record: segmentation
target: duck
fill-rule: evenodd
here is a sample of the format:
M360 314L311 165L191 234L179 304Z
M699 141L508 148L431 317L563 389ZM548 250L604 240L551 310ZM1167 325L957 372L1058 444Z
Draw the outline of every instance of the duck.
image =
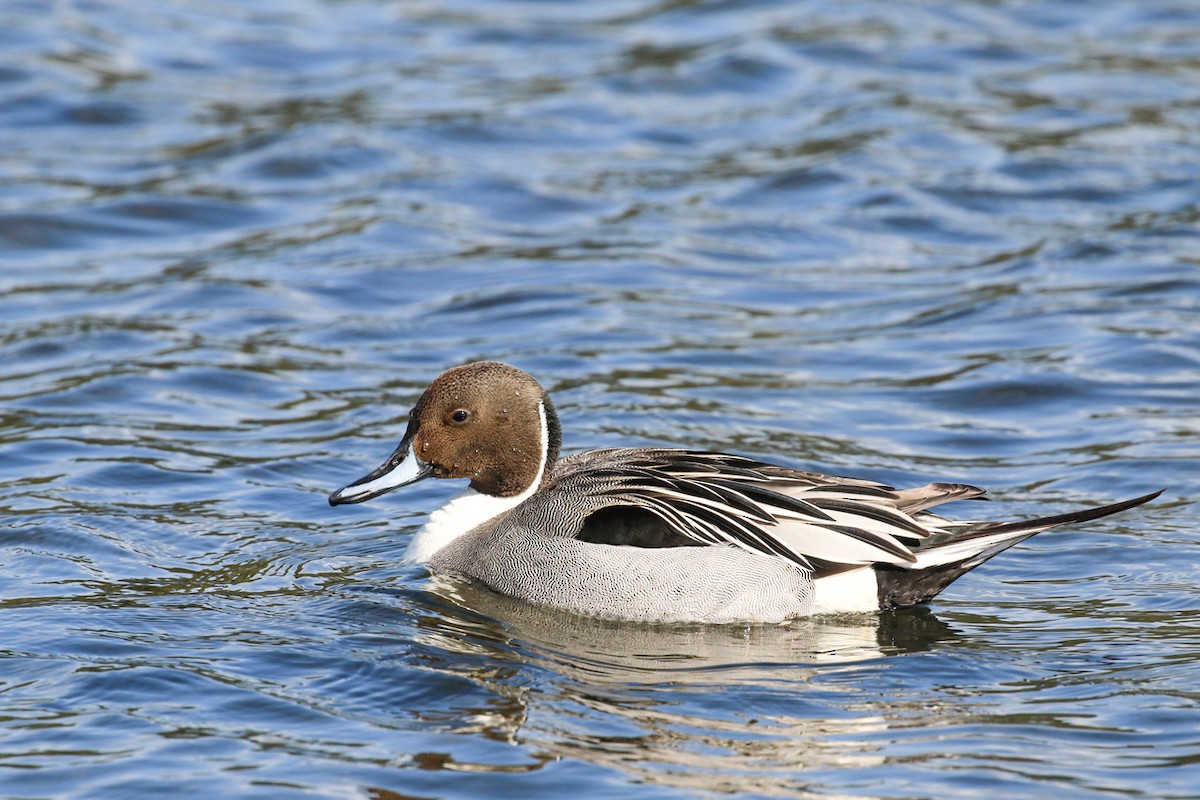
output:
M948 502L985 498L985 491L969 484L938 482L903 490L870 480L806 471L734 454L659 446L597 449L560 457L562 428L549 394L526 371L499 361L479 361L456 366L437 376L412 407L400 445L377 469L330 494L330 506L361 503L428 478L469 480L466 488L433 513L411 539L402 558L435 573L474 580L503 595L589 617L650 623L777 623L815 615L886 612L926 603L962 575L1015 544L1050 528L1098 519L1152 501L1161 491L1107 505L1016 522L954 521L929 510Z

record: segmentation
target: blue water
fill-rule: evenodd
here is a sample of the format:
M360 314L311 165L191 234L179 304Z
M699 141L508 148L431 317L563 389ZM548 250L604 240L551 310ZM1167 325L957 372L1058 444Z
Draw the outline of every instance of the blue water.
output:
M0 790L2 798L706 798L1197 797L1200 785L1200 130L1200 8L1188 2L536 2L18 2L0 5ZM398 564L409 535L454 489L427 482L361 507L328 508L326 493L377 465L401 435L408 406L440 370L479 357L511 361L536 375L556 398L568 450L652 442L712 448L904 485L951 479L989 487L995 502L955 510L1009 520L1169 489L1151 506L1033 539L963 578L925 610L759 627L642 627L569 619Z

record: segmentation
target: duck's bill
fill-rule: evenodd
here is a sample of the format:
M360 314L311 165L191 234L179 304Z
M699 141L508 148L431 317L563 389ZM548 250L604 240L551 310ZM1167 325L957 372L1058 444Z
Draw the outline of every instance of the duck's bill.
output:
M363 502L379 496L398 488L418 481L429 476L434 468L417 458L410 444L405 442L378 468L369 474L331 494L329 498L330 505L350 504Z

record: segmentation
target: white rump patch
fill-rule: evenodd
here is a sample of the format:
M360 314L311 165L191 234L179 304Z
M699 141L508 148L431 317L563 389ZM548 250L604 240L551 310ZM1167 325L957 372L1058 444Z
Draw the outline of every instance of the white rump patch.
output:
M814 583L813 614L860 613L880 610L878 594L878 578L875 570L871 565L848 570L829 576L815 579Z

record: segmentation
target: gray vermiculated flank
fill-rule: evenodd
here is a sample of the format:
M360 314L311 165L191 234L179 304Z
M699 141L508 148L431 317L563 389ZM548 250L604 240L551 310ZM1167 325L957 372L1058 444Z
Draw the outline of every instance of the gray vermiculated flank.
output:
M490 536L486 526L439 551L430 562L431 569L472 575L503 594L591 616L659 622L732 622L753 619L779 619L810 614L813 586L811 573L784 559L745 551L732 546L639 548L587 543L573 538L547 535L521 527L506 527L505 531Z

